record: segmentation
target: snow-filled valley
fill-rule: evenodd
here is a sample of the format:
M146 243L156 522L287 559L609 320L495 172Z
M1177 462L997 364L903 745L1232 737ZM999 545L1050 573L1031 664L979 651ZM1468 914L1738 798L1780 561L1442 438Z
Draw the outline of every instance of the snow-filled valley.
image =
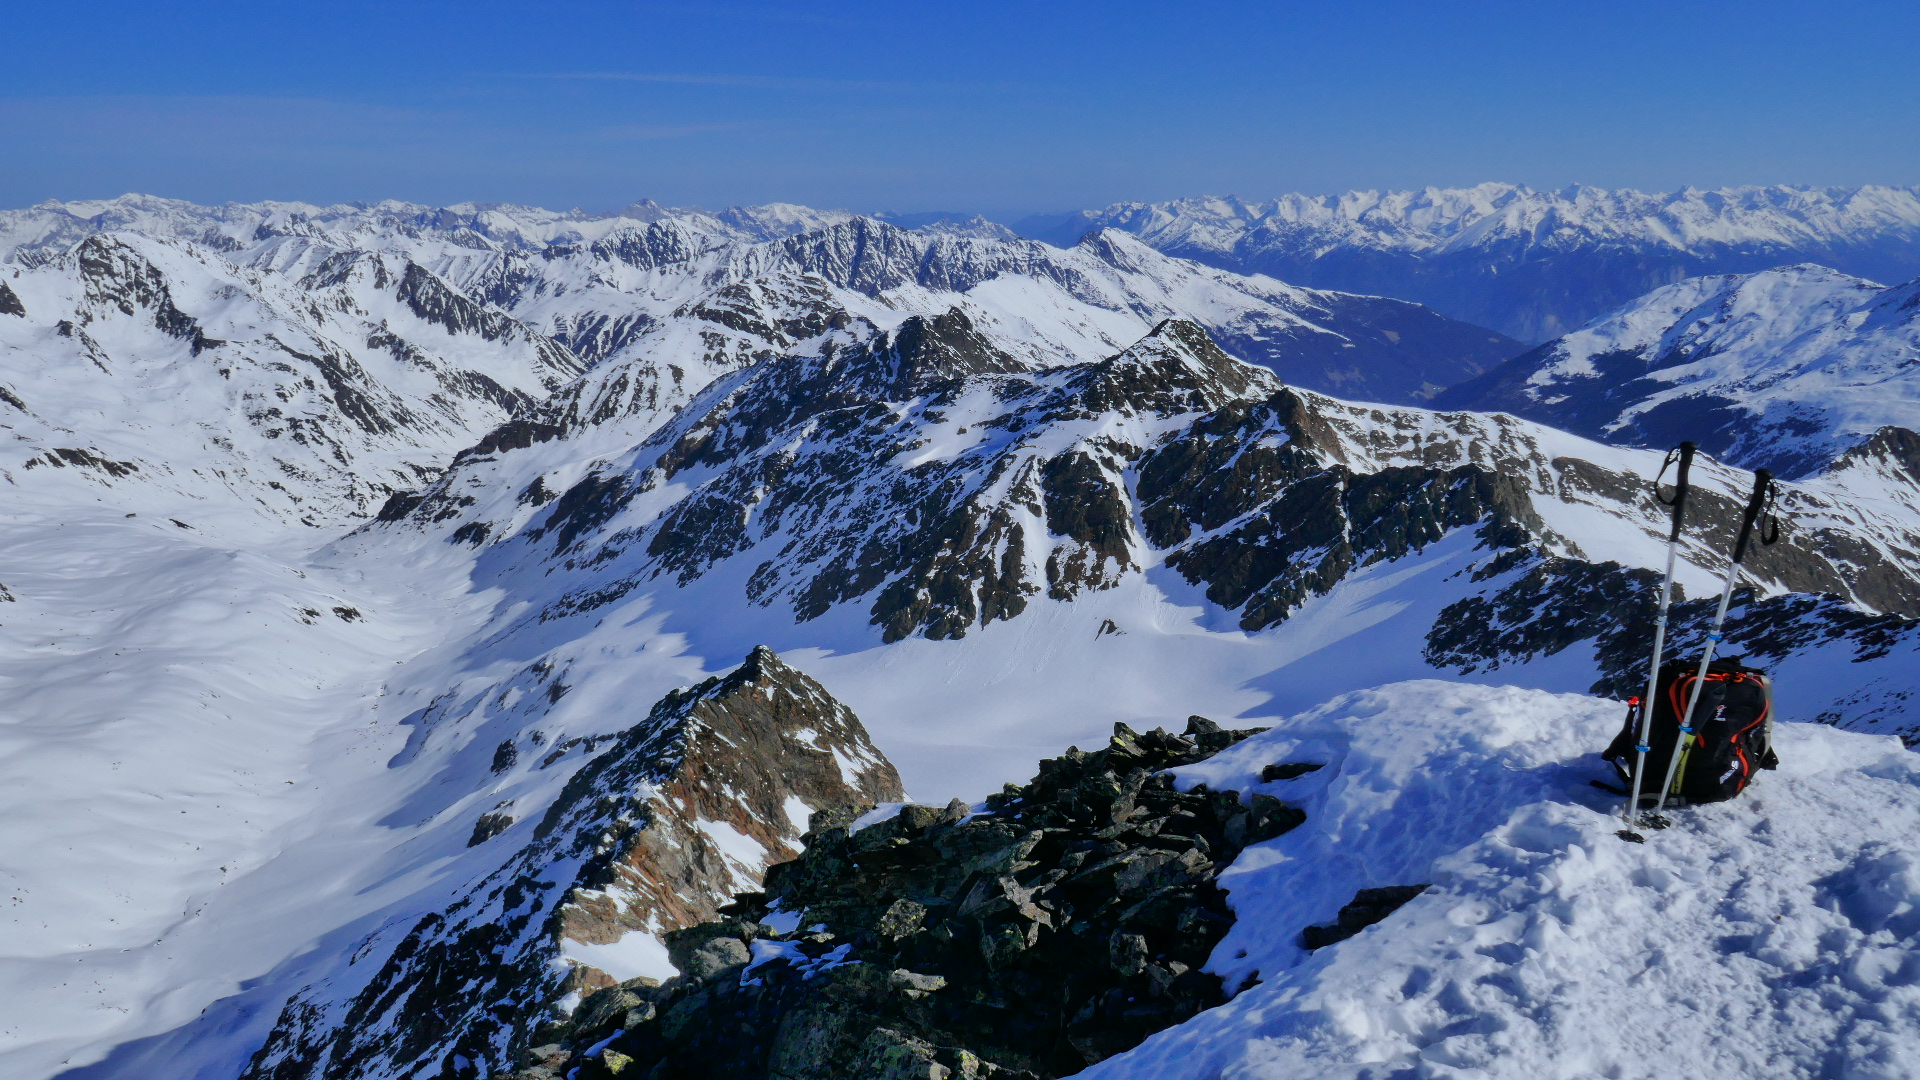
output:
M950 225L923 231L787 206L697 214L642 205L605 218L502 209L224 207L132 200L6 215L0 317L0 876L0 1073L24 1077L485 1077L510 1071L541 1016L619 978L672 975L660 934L700 923L801 847L810 812L893 788L919 803L976 802L1066 749L1201 716L1269 731L1177 772L1179 784L1271 794L1306 811L1305 825L1247 849L1218 877L1238 918L1207 966L1242 994L1092 1068L1101 1076L1672 1075L1611 1032L1679 1011L1698 1072L1897 1076L1920 1050L1909 982L1915 773L1898 738L1920 739L1920 446L1907 378L1807 438L1809 464L1781 494L1787 536L1755 555L1726 636L1779 682L1781 772L1633 847L1613 837L1597 759L1642 664L1665 523L1648 493L1662 454L1499 414L1421 408L1437 389L1489 371L1521 346L1403 302L1310 290L1179 261L1115 231L1064 249ZM1749 476L1703 459L1680 570L1676 641L1697 647ZM1297 942L1365 887L1434 885L1376 929L1312 954ZM1816 379L1859 347L1837 330L1776 354L1788 378ZM801 776L727 724L759 709L817 769ZM1291 781L1258 778L1279 760L1325 766Z

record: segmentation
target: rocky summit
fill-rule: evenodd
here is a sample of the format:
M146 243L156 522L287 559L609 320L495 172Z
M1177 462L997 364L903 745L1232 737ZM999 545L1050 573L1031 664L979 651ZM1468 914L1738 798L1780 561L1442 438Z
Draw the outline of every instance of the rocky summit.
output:
M1215 877L1246 847L1294 829L1306 815L1270 795L1178 788L1164 770L1204 760L1261 730L1228 730L1195 715L1182 735L1118 727L1106 748L1044 760L1030 784L1008 786L979 807L907 805L857 818L833 811L815 815L802 856L769 870L763 891L738 896L716 920L666 935L679 975L663 983L641 978L593 993L569 1018L545 1027L514 1080L725 1077L803 1080L1065 1076L1127 1049L1150 1034L1224 1001L1237 989L1200 969L1234 919ZM1315 763L1278 763L1278 774L1299 775Z
M470 844L518 844L499 870L409 927L372 935L354 952L363 973L308 987L291 1001L244 1075L262 1080L326 1077L353 1080L375 1067L406 1069L408 1075L476 1076L477 1063L498 1060L524 1042L524 1030L557 998L614 984L613 976L567 954L702 922L728 894L756 885L763 866L795 855L801 826L793 817L901 798L899 779L850 710L764 647L727 675L669 694L572 777L538 822L515 823L509 803L479 816ZM549 768L577 748L529 740L535 769ZM493 753L498 773L514 768L521 755L510 740ZM565 685L536 670L528 674L547 696Z

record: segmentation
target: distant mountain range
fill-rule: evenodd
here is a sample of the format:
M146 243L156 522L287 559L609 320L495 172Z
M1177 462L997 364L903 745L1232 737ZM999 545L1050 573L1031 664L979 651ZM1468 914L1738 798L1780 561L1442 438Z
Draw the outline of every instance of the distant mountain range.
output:
M1741 187L1656 193L1577 186L1551 191L1491 182L1472 187L1317 196L1295 194L1258 202L1229 197L1114 204L1102 209L1030 218L1014 224L1019 234L1065 245L1094 228L1127 231L1160 251L1243 273L1264 273L1297 285L1377 294L1419 302L1451 317L1490 327L1519 340L1537 342L1560 336L1650 290L1697 275L1753 272L1791 263L1812 262L1887 284L1920 276L1920 187Z
M1128 203L999 223L961 211L872 214L874 220L933 235L1007 241L1023 236L1067 249L1097 229L1125 232L1158 251L1240 274L1266 274L1295 286L1397 298L1530 344L1558 337L1655 288L1695 276L1752 272L1808 261L1888 285L1920 276L1920 187L1751 186L1656 193L1578 186L1546 191L1501 182L1468 187L1320 195L1290 194L1262 201L1220 196ZM313 228L338 238L394 233L435 236L496 250L538 251L552 244L591 243L611 233L672 219L708 236L756 243L854 220L857 214L778 203L713 211L641 201L610 212L562 211L488 202L436 207L394 201L327 206L282 201L207 207L149 196L130 195L110 200L55 202L0 214L0 259L28 260L98 231L130 229L223 247L247 246L260 229Z
M1299 288L1167 256L1121 232L1095 234L1065 250L1012 236L991 223L938 216L913 231L871 218L782 204L718 211L670 210L645 201L608 215L513 206L430 207L390 202L364 207L269 203L208 207L138 195L107 202L52 204L0 214L0 257L34 275L84 239L116 230L137 233L148 243L193 244L239 264L313 284L377 254L402 274L410 266L566 345L588 366L630 349L676 350L671 328L705 320L743 329L746 312L780 321L773 308L873 310L883 324L886 311L927 310L945 296L1016 339L1029 358L1056 361L1119 349L1160 320L1178 314L1196 319L1234 355L1269 367L1293 385L1365 400L1415 403L1520 352L1520 343L1404 301ZM60 320L43 304L28 304L29 321ZM674 353L683 368L712 350ZM725 368L745 361L747 353L711 359Z

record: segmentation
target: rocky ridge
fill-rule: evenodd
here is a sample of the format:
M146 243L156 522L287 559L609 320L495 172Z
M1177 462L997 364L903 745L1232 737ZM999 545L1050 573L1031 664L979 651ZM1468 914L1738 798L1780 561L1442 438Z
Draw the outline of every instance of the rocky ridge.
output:
M736 898L717 920L668 935L680 974L662 985L643 979L596 992L568 1018L538 1033L517 1080L571 1076L840 1078L1053 1077L1078 1072L1233 994L1201 967L1234 919L1214 878L1244 849L1298 826L1305 816L1272 795L1176 788L1163 770L1200 761L1258 731L1228 731L1194 716L1183 735L1118 728L1106 748L1043 761L1032 783L1008 786L979 808L903 806L881 819L816 816L804 855L769 871L764 890ZM1314 762L1271 766L1275 778L1312 771Z
M1038 599L1064 600L1113 588L1151 566L1174 570L1249 630L1269 629L1366 568L1416 555L1459 530L1470 530L1482 552L1429 632L1429 661L1471 671L1551 654L1610 632L1641 633L1647 570L1590 554L1576 521L1607 520L1656 540L1662 528L1647 486L1657 464L1510 418L1354 405L1282 386L1268 373L1225 356L1196 324L1169 321L1128 350L1100 362L1028 372L959 313L910 321L893 335L849 322L814 353L772 358L715 387L637 449L575 469L572 482L526 473L544 459L503 453L457 469L420 496L405 525L489 547L521 567L565 566L570 587L557 597L542 583L543 620L586 614L663 580L683 587L728 567L752 602L804 622L857 603L883 640L953 637L1019 615ZM1901 441L1887 436L1885 452L1863 455L1821 480L1784 488L1789 534L1748 562L1769 595L1823 595L1901 620L1920 615L1913 482L1902 478ZM1717 576L1743 501L1741 475L1703 462L1685 554ZM541 500L502 497L539 488ZM490 503L463 502L490 489Z
M494 751L495 774L545 769L575 751L589 756L546 809L498 804L477 817L470 843L504 848L499 869L470 885L443 909L385 924L356 946L348 967L294 995L245 1073L249 1080L355 1080L371 1076L480 1076L525 1045L521 1032L562 996L613 984L614 977L569 954L701 923L731 894L756 887L764 867L796 856L808 814L901 799L899 778L851 711L767 649L758 649L735 671L666 696L639 722L602 746L547 745L537 733L501 743ZM552 671L529 670L527 689L566 692Z
M1393 399L1426 395L1510 356L1517 344L1399 301L1315 292L1173 260L1118 234L1071 251L969 230L911 231L870 219L776 207L721 216L644 207L607 218L496 208L232 206L216 210L135 197L83 209L44 206L0 219L11 267L0 302L0 349L13 358L0 381L0 421L21 437L0 467L18 484L29 461L55 462L63 450L138 466L137 474L51 469L35 481L115 483L176 505L238 501L268 519L330 524L376 513L391 492L421 487L460 449L509 418L518 423L494 439L522 447L568 435L605 451L640 440L717 379L822 337L835 319L862 319L891 331L914 314L958 306L1022 366L1039 368L1105 356L1167 316L1199 317L1233 349L1304 384ZM180 415L159 426L148 423L153 400L177 400Z

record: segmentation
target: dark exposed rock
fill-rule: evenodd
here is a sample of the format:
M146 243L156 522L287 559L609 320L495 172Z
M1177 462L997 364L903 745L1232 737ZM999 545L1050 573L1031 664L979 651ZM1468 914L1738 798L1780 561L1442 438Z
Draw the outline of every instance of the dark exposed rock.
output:
M29 469L44 465L57 468L74 467L94 469L116 478L127 476L139 471L139 466L134 462L112 460L97 452L78 448L51 448L44 453L25 461L22 466Z
M1425 884L1360 889L1352 901L1341 908L1335 924L1310 926L1302 932L1301 947L1312 950L1342 941L1379 922L1430 887Z
M1279 623L1302 601L1325 592L1357 567L1414 553L1457 528L1479 524L1484 541L1499 548L1520 542L1537 522L1526 489L1495 469L1473 464L1444 469L1405 466L1358 474L1336 460L1338 439L1293 391L1282 390L1262 402L1233 404L1201 419L1140 461L1138 495L1150 540L1175 549L1166 561L1223 607L1242 610L1241 626L1252 631ZM1193 540L1196 530L1219 530Z
M643 313L631 313L614 316L598 313L591 313L574 318L556 338L585 363L592 364L606 360L640 339L646 330L654 324L654 320Z
M717 899L759 884L759 867L742 864L737 842L721 848L712 833L720 829L762 849L767 864L793 857L800 832L788 817L793 800L832 819L849 820L859 809L902 797L897 774L872 745L856 717L811 680L762 647L732 673L665 696L642 721L598 747L536 821L517 820L510 806L497 806L477 819L470 844L520 842L518 851L444 910L372 935L356 955L352 986L310 985L288 1003L245 1075L250 1080L355 1080L368 1075L437 1075L468 1080L505 1067L526 1048L528 1033L560 995L614 985L612 977L585 965L561 961L565 940L602 945L635 931L657 933L700 925L718 916ZM685 968L719 974L746 963L746 940L697 930L667 940ZM650 1014L644 981L632 981L613 999L597 995L580 1015L634 1027ZM510 742L494 750L495 766L528 768ZM559 674L536 663L528 685L560 686Z
M496 774L503 773L510 769L517 763L519 755L518 750L514 742L510 740L500 742L496 748L491 764L491 771Z
M409 491L395 491L390 494L383 504L377 515L377 520L390 522L402 520L424 501L425 497L422 493Z
M836 1080L853 1077L1057 1077L1077 1072L1227 998L1219 980L1198 970L1233 919L1213 878L1244 846L1279 835L1305 819L1300 812L1266 795L1243 802L1234 792L1177 791L1162 770L1205 757L1248 736L1194 717L1186 737L1117 727L1105 749L1043 761L1033 782L993 796L979 815L957 801L947 807L905 806L892 818L850 833L844 815L817 814L800 858L770 869L762 892L739 896L717 920L668 935L681 975L662 986L599 990L570 1018L535 1039L560 1045L580 1080L631 1075L667 1080L716 1077ZM545 1064L529 1059L522 1070L554 1066L555 1052L543 1049Z
M1426 660L1435 666L1471 673L1553 654L1578 644L1592 647L1599 675L1589 692L1622 699L1642 692L1651 637L1658 578L1653 572L1548 556L1530 547L1505 551L1481 565L1476 574L1489 588L1446 607L1426 636ZM1746 652L1761 666L1794 652L1830 643L1851 647L1855 663L1877 658L1904 644L1920 643L1920 620L1903 614L1866 612L1837 596L1802 593L1760 598L1742 586L1725 622L1723 651ZM1687 600L1677 585L1668 634L1670 643L1703 641L1718 597ZM1920 722L1889 712L1874 718L1855 716L1852 726L1900 736L1911 745L1920 745ZM1824 715L1810 718L1834 721L1838 716Z
M23 303L15 292L5 282L0 282L0 315L9 315L25 317L27 313Z
M1510 418L1356 405L1277 385L1267 373L1226 356L1198 325L1170 319L1126 351L1101 361L1033 371L992 347L962 311L912 319L890 334L838 311L818 354L770 356L715 385L625 461L602 463L556 498L544 479L521 495L547 512L460 535L470 542L557 539L546 551L585 581L545 605L540 618L559 619L609 604L663 577L685 584L740 556L747 600L762 606L788 605L799 622L860 602L884 642L915 635L946 640L1021 614L1042 594L1061 600L1113 586L1157 561L1182 576L1253 631L1274 627L1367 567L1416 555L1456 532L1472 536L1468 590L1430 629L1426 659L1435 666L1479 670L1539 657L1642 623L1651 588L1646 573L1586 558L1575 538L1554 534L1534 506L1542 499L1645 527L1646 477L1549 452L1534 429ZM1867 538L1830 495L1794 488L1782 509L1807 523L1749 559L1756 576L1792 591L1833 594L1875 610L1920 614L1920 574L1903 555L1920 537ZM1697 560L1726 547L1740 507L1708 486L1695 488ZM450 473L413 515L430 521L464 517L466 495ZM1908 443L1889 433L1854 462L1900 478ZM634 498L684 486L637 524L612 526Z
M579 536L608 522L626 506L635 492L631 481L624 474L604 475L595 473L589 475L571 487L556 500L544 523L528 533L529 540L537 540L548 532L556 533L555 551L565 550Z
M468 847L476 846L504 832L516 821L511 813L495 811L484 814L476 821L472 834L467 843Z
M418 423L418 416L390 392L383 391L358 362L348 355L333 352L309 353L289 347L274 334L267 334L264 338L285 353L308 364L326 385L336 409L371 434L389 434Z
M1430 664L1468 673L1555 654L1570 646L1625 627L1651 627L1659 578L1653 571L1625 568L1614 562L1596 564L1547 555L1531 548L1506 550L1476 572L1483 579L1510 579L1496 591L1467 597L1445 608L1427 635L1425 657Z
M226 343L206 336L197 321L176 306L164 274L130 245L110 236L96 235L80 243L72 252L84 286L86 302L97 308L113 308L130 317L139 309L150 310L156 327L170 336L187 341L194 355Z
M503 424L487 434L474 446L462 451L456 457L456 462L515 449L524 449L538 443L546 442L565 434L560 426L524 419L514 419Z

